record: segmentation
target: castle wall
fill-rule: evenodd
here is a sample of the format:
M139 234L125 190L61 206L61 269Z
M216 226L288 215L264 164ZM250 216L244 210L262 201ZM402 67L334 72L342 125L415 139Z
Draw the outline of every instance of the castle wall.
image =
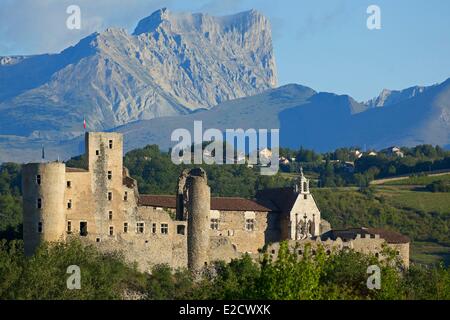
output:
M23 209L25 213L23 219L23 226L25 254L31 256L42 241L52 242L57 241L63 241L65 238L65 212L63 203L65 186L65 164L56 163L29 164L23 166L22 176L23 194Z
M328 256L332 253L346 249L350 249L368 255L374 255L381 261L385 258L382 253L385 245L396 251L405 267L409 268L409 243L403 244L389 244L383 239L378 237L376 238L371 238L369 234L367 237L358 237L355 239L348 241L343 241L339 238L335 240L329 239L325 241L321 241L319 238L315 240L309 239L296 241L294 240L288 241L288 245L291 252L296 252L299 256L303 255L306 245L310 246L313 256L319 247L322 247ZM277 259L281 243L274 243L266 247L266 251L272 259Z
M92 212L95 205L95 198L91 188L91 176L90 172L66 172L66 181L64 201L64 209L66 216L65 229L68 233L68 222L70 222L71 228L70 234L75 235L79 235L80 231L80 222L84 221L88 222L88 237L95 241L95 237L98 232L96 225L92 219L93 215ZM72 203L72 209L67 208L70 200ZM67 182L70 182L70 189L67 185Z
M121 232L117 233L114 237L106 237L99 246L102 250L111 251L117 250L122 252L127 260L131 262L137 262L138 266L141 271L149 271L154 266L160 264L166 264L176 268L187 268L187 243L186 230L187 226L185 221L173 221L171 215L175 214L174 210L171 211L158 208L148 207L138 207L136 214L128 217L127 221L129 229L127 233ZM141 234L138 229L137 223L144 223L144 230ZM167 234L162 233L161 228L165 223L167 226ZM184 234L179 234L178 226L184 227Z
M260 212L225 211L220 211L220 214L218 230L212 230L209 225L208 227L211 237L217 236L227 238L231 244L235 247L236 251L242 253L257 253L266 243L275 242L280 240L281 233L278 213ZM255 221L253 230L246 230L246 218L253 219Z

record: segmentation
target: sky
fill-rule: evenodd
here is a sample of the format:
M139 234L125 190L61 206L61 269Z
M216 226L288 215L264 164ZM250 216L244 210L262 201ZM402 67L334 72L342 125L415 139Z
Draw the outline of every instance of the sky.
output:
M296 83L308 86L316 90L350 95L359 101L364 101L376 96L384 89L401 89L416 85L429 85L444 81L450 77L450 0L207 0L0 0L0 56L59 52L95 31L101 32L108 27L122 27L132 32L140 19L163 7L173 11L203 12L215 15L225 15L251 9L258 10L269 18L272 25L273 41L278 70L279 85ZM66 10L69 5L78 5L81 10L81 30L69 30L66 26L67 15ZM371 5L377 5L381 11L381 30L371 30L367 29L367 8Z

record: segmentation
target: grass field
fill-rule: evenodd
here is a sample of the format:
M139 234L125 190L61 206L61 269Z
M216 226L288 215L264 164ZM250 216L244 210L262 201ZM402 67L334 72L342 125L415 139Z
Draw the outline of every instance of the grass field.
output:
M450 247L440 245L435 243L427 242L412 242L410 250L410 258L413 263L425 264L427 265L434 264L438 263L442 261L445 265L450 265Z
M450 215L450 193L435 193L427 192L421 189L417 190L412 188L408 189L409 188L393 187L394 186L386 187L381 186L376 188L376 194L384 197L392 206L403 209L411 209L426 212L436 212L441 214Z
M432 182L441 180L446 181L450 181L450 174L444 174L446 175L426 176L419 176L411 177L402 180L388 181L382 184L387 186L390 185L416 185L414 186L421 185L427 185L432 183Z

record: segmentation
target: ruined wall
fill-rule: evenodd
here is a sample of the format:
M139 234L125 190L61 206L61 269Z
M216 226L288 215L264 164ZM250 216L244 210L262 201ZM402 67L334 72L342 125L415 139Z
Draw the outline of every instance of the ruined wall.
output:
M292 240L287 242L291 252L296 252L299 256L303 255L306 245L309 245L311 250L312 255L314 255L319 247L322 247L327 255L330 255L331 253L346 249L350 249L364 254L376 256L381 261L385 258L382 253L383 249L385 245L395 250L398 254L405 267L409 268L409 244L389 244L383 239L378 236L376 238L368 236L358 236L356 239L348 241L343 241L339 237L335 240L328 239L325 241L320 240L320 238L297 241ZM280 243L274 243L266 247L266 252L272 259L277 259L280 247Z

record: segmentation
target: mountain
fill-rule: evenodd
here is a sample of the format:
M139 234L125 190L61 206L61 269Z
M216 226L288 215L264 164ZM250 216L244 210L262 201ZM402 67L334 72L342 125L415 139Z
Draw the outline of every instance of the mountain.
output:
M178 128L188 129L192 135L194 121L199 120L203 121L203 129L216 128L221 130L241 128L270 129L280 128L280 144L284 147L298 148L301 146L319 151L329 151L340 147L363 146L379 150L392 145L411 146L422 144L438 144L443 146L450 143L450 79L440 84L425 88L422 92L408 99L392 104L385 108L369 108L366 104L359 103L347 95L338 95L330 93L319 93L307 87L296 85L289 85L274 89L255 96L225 102L209 110L190 115L134 122L120 127L115 130L124 133L127 147L130 150L154 142L165 149L175 146L170 140L171 132Z
M315 91L308 87L292 84L276 88L277 80L269 20L254 10L223 17L214 17L204 14L174 13L162 8L140 22L131 35L122 29L111 28L101 33L94 33L61 53L30 56L0 57L0 162L11 161L20 162L39 161L43 145L48 159L65 159L83 153L83 119L87 118L88 130L93 131L106 130L124 133L126 151L154 143L167 150L176 144L169 139L175 129L183 128L193 131L194 121L201 120L205 129L280 129L280 142L283 147L297 148L301 146L319 151L328 151L347 146L363 146L380 150L391 145L412 146L425 143L450 146L450 79L440 84L427 87L413 87L398 91L384 90L378 97L362 104L349 96Z
M176 145L170 140L173 130L181 128L188 129L193 137L194 121L202 121L203 129L215 128L220 130L241 128L268 129L280 129L280 144L284 147L298 148L301 146L319 151L329 151L340 147L363 146L379 150L392 145L413 146L420 144L437 144L445 146L450 144L450 79L438 85L428 87L416 96L385 107L371 108L365 104L357 102L349 96L320 92L304 86L292 84L269 90L253 96L227 101L207 110L203 109L186 115L157 118L132 122L113 129L124 134L126 151L150 144L158 144L164 151ZM47 159L65 158L83 153L83 136L72 139L65 137L55 140L37 138L31 139L6 136L0 136L0 161L38 161L41 154L41 144L45 143Z
M366 106L370 108L383 107L389 106L417 96L421 94L434 86L427 87L421 86L414 86L403 90L393 90L385 89L381 92L379 96L370 100L365 103Z
M78 44L59 53L22 57L1 57L0 62L0 134L9 139L15 136L19 138L57 140L81 135L84 117L92 130L107 130L137 120L187 114L198 109L206 109L225 101L259 93L276 86L277 82L270 23L263 15L253 10L225 17L214 17L204 14L174 13L162 8L139 22L132 35L122 29L110 28L101 33L95 33L81 40Z

